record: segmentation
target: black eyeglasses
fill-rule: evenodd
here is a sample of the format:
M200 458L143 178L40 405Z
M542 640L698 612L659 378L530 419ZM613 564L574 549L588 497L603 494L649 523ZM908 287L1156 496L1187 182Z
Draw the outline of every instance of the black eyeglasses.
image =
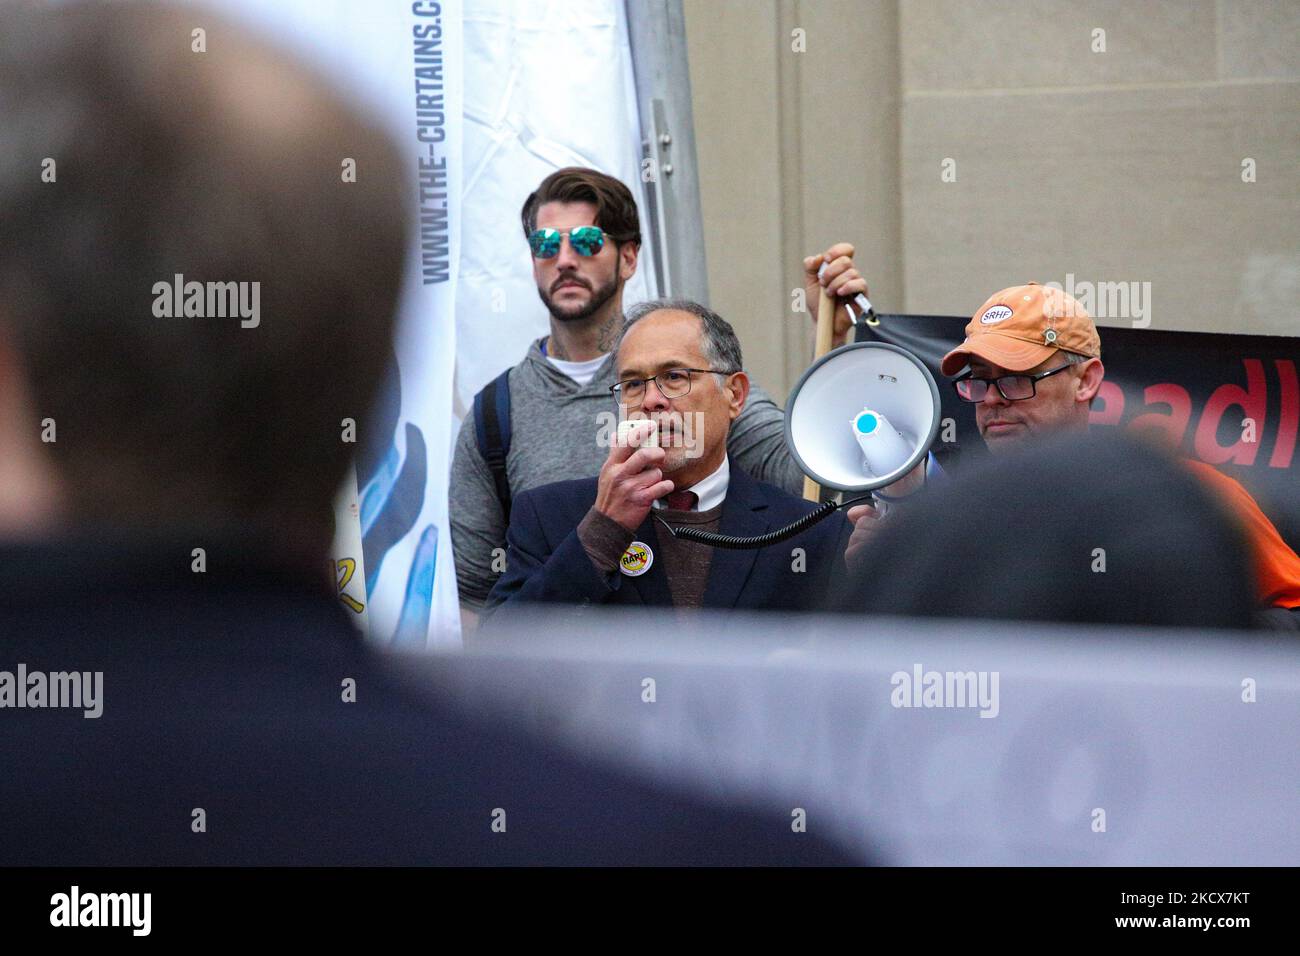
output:
M618 402L630 408L638 408L644 398L648 383L653 381L664 398L679 398L689 393L692 381L692 373L729 375L735 373L709 369L673 368L648 378L636 378L625 380L609 387Z
M965 402L978 403L985 399L990 385L995 385L1000 395L1008 401L1019 401L1033 398L1036 394L1036 382L1073 366L1070 362L1056 368L1036 374L1011 374L993 378L973 378L973 372L968 372L951 383L957 395Z

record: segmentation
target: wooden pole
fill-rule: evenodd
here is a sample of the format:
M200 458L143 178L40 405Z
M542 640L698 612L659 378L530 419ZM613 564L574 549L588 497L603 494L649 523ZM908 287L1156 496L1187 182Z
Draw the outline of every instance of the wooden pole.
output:
M831 351L834 329L834 303L824 287L821 287L818 306L814 361ZM811 477L805 477L803 495L807 501L821 502L821 488Z

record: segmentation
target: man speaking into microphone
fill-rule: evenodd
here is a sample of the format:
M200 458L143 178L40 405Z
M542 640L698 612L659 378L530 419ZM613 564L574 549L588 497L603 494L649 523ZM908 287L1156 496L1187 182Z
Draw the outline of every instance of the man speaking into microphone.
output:
M730 550L675 537L669 529L688 527L746 538L778 529L816 509L814 504L752 478L727 457L727 434L744 406L749 389L739 343L731 325L706 307L687 300L647 302L629 313L616 354L617 380L610 391L630 424L618 430L598 477L556 483L527 491L516 499L507 536L506 570L488 596L487 611L533 602L795 610L821 606L831 577L841 570L850 527L838 514L779 544L764 549Z

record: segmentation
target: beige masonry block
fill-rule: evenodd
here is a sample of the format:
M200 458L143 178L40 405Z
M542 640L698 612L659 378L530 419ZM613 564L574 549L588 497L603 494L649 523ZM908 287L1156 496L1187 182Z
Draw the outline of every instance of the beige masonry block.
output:
M1223 78L1300 78L1300 3L1295 0L1218 0L1218 17Z
M898 266L901 205L898 190L898 119L901 100L898 89L897 8L894 0L822 0L801 4L800 21L808 24L809 41L817 43L803 61L799 97L802 136L801 167L797 188L801 190L802 222L801 250L819 251L832 241L848 240L856 244L856 262L869 283L872 298L882 311L896 309L902 302L902 279Z
M784 316L789 310L780 240L782 197L780 162L776 3L747 0L686 0L684 6L711 306L735 326L753 379L780 399L784 397Z
M1216 78L1216 12L1214 0L1084 0L907 0L900 5L903 90L909 93L932 90L998 89L1211 80ZM1093 30L1105 30L1105 53L1093 53Z
M903 250L907 311L969 315L993 290L1024 281L1122 281L1151 282L1151 328L1300 335L1300 184L1296 158L1300 145L1300 83L1263 83L1051 94L1016 94L910 97L905 101L902 144ZM942 159L955 159L957 182L941 182ZM1242 160L1255 160L1256 183L1242 182ZM1110 316L1098 324L1129 325L1131 318Z

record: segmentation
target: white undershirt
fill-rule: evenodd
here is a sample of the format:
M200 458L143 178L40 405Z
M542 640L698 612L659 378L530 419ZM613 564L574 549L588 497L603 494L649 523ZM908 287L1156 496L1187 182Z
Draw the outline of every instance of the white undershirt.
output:
M718 506L724 501L729 484L729 459L724 455L723 461L717 470L689 487L675 490L687 490L695 493L698 499L695 511L706 511ZM665 507L661 499L651 503L653 508Z
M600 355L593 359L585 361L569 361L560 359L547 355L546 360L564 374L582 386L590 384L599 368L607 359L608 355Z

